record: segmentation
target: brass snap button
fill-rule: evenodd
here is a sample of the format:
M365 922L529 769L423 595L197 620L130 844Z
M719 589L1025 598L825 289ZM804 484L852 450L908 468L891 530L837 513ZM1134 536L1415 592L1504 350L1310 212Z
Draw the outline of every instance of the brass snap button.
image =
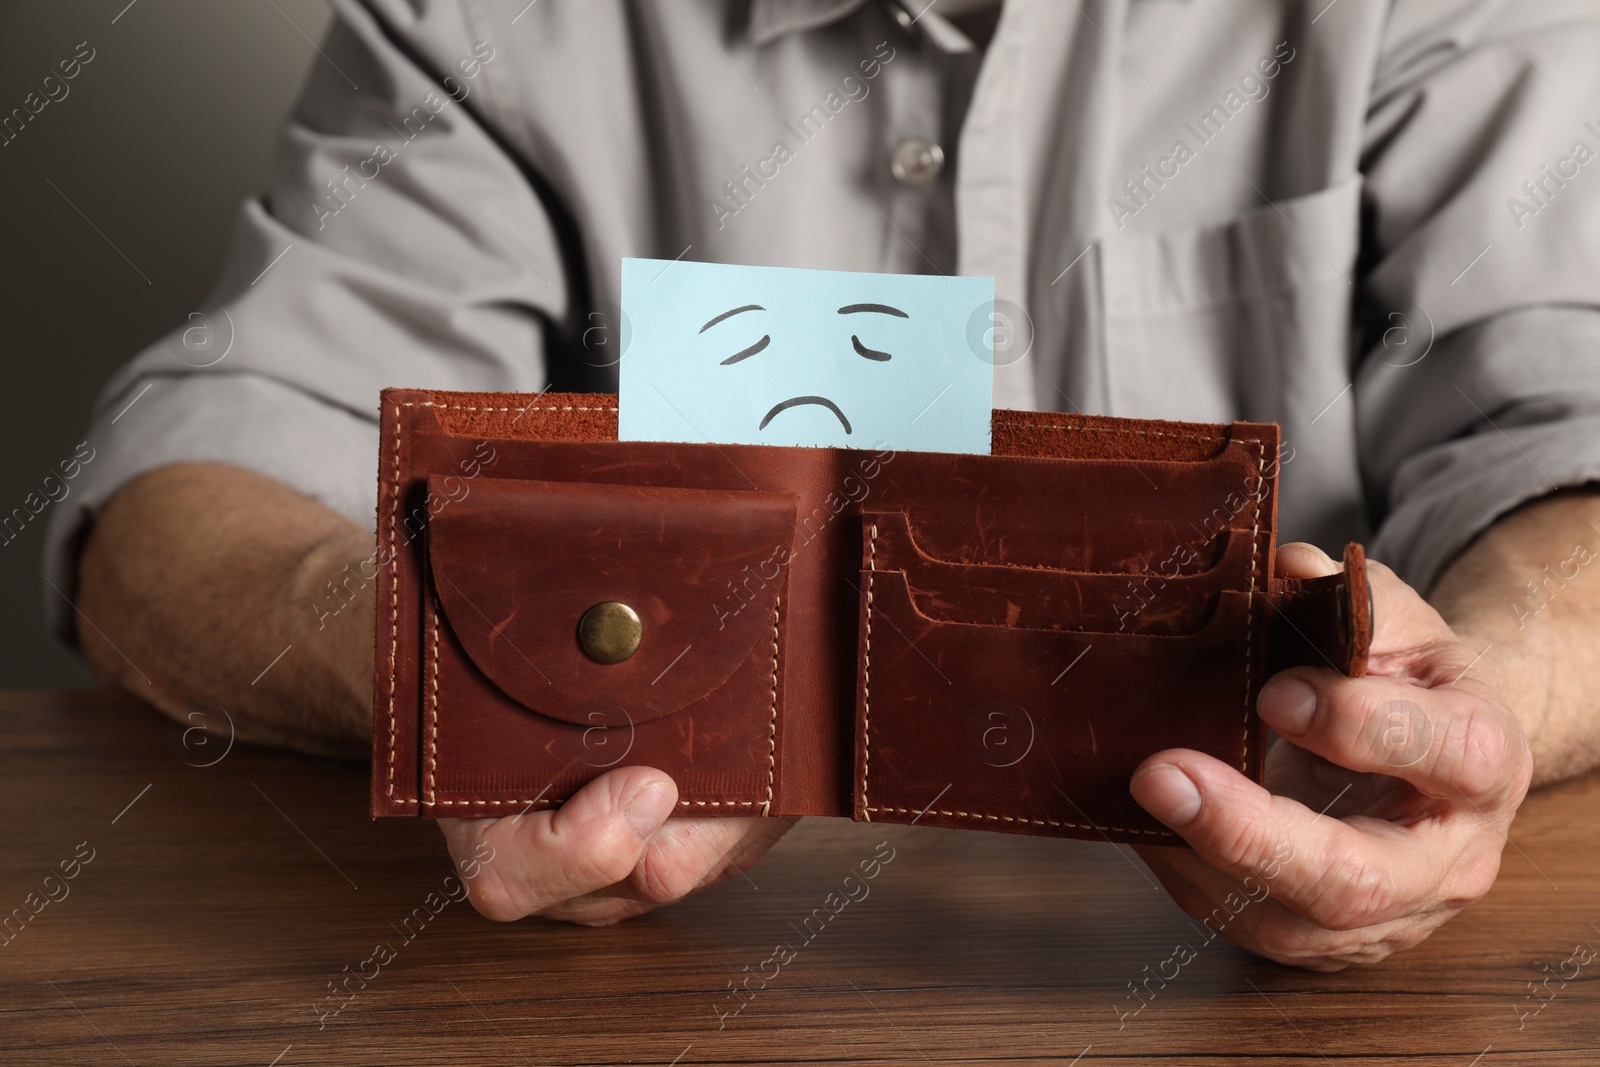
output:
M636 612L629 605L616 601L606 601L594 605L583 614L578 625L578 641L585 654L597 662L610 665L622 662L632 656L640 645L642 634L642 623Z

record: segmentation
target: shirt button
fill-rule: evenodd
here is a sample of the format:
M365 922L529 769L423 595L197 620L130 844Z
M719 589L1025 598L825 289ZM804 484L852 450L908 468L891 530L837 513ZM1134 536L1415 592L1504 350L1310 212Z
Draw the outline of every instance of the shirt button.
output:
M922 137L908 137L900 142L894 150L891 161L891 170L894 177L902 183L917 186L925 185L934 180L942 170L944 162L944 153L940 145Z

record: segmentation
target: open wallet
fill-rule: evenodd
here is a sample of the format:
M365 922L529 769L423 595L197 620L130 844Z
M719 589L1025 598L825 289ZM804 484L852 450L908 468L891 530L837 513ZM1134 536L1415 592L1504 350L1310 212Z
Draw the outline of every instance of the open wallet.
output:
M382 397L372 798L374 816L491 817L554 807L612 766L652 765L676 780L679 813L706 816L818 816L1138 843L1183 843L1132 801L1128 781L1142 759L1172 746L1204 751L1260 781L1266 738L1253 701L1270 673L1300 663L1363 674L1374 620L1362 548L1346 548L1343 573L1304 581L1274 576L1279 429L1261 424L1210 425L994 410L991 455L618 440L615 396L386 390Z

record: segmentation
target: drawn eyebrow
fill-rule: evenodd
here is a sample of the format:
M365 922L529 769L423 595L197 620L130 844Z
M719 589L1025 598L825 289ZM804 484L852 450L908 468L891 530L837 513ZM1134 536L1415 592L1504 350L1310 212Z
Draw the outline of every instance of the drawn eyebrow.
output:
M720 361L720 365L727 366L753 356L763 350L769 345L771 340L770 335L764 335L760 340L724 360Z
M876 303L864 303L847 305L838 309L840 315L862 313L881 313L903 318L909 318L906 312L890 306Z
M870 360L882 362L888 361L892 358L890 353L867 348L856 335L852 335L852 343L856 353Z
M703 333L713 326L731 317L747 311L763 311L767 309L759 305L750 304L732 309L716 316L699 329L698 333Z

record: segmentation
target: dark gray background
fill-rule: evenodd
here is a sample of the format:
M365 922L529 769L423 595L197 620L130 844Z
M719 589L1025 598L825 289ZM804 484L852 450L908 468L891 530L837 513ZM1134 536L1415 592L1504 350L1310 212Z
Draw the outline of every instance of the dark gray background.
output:
M80 442L93 398L115 368L199 307L217 272L239 203L265 183L277 129L310 63L330 15L318 0L76 0L26 1L0 8L0 115L7 115L86 40L97 54L70 83L68 96L45 106L13 141L0 147L0 207L4 212L4 239L0 243L0 300L5 326L6 403L0 482L0 515L21 504ZM91 680L79 661L44 632L39 572L48 507L15 540L0 546L0 601L5 639L0 645L0 684L8 688L78 686Z

